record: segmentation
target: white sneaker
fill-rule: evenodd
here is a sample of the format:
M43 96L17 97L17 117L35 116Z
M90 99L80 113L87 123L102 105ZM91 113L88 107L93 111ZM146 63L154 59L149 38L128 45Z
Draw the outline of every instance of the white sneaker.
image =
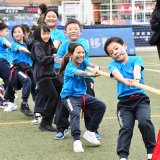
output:
M152 159L152 154L147 154L148 158L148 159Z
M15 110L19 107L15 104L10 102L7 102L7 106L4 108L4 112L10 112Z
M85 132L83 136L84 140L85 139L90 143L95 146L97 146L101 145L100 141L96 138L95 132L92 132L88 130L88 131Z
M126 158L122 158L119 160L128 160Z
M32 124L33 124L37 125L41 123L42 119L42 117L40 113L35 113L34 119L32 120Z
M84 150L82 146L82 142L80 140L76 140L75 142L74 140L73 147L73 151L78 153L79 152L84 152Z

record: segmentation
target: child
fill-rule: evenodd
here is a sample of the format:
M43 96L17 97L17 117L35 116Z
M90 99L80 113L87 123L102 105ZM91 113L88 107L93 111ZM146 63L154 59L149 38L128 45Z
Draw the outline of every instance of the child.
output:
M44 25L37 26L34 31L34 42L33 46L31 50L32 60L33 58L33 70L34 78L43 97L45 101L45 105L42 120L40 124L39 129L45 131L56 131L56 129L52 125L53 118L55 113L58 100L58 94L60 93L62 85L58 79L56 79L56 75L53 68L54 59L54 55L53 57L51 51L51 46L50 31L49 27L43 24Z
M13 65L11 69L11 75L8 87L7 88L5 94L5 99L13 103L15 98L15 92L16 90L20 90L22 87L22 100L23 100L21 104L20 111L26 115L27 116L33 116L33 114L30 109L28 104L28 100L31 90L31 88L35 88L34 84L33 81L33 77L31 69L32 63L29 50L27 49L25 44L24 41L24 31L21 25L15 25L12 29L12 36L14 40L12 43L11 47L12 59L12 63ZM3 110L6 111L11 111L12 109L11 107L7 107Z
M52 54L54 54L56 53L58 48L63 41L65 40L65 36L63 32L62 31L57 29L57 27L58 17L59 17L57 12L54 10L50 9L46 11L44 15L44 23L49 27L50 31L51 41L53 44L54 45L49 45L53 48L51 50ZM45 101L38 87L37 86L36 93L37 93L36 96L35 102L34 113L35 115L33 121L32 119L32 124L39 124L41 121L41 115L43 114L45 103ZM29 48L31 48L30 46ZM52 47L53 46L55 47Z
M83 138L93 145L98 146L100 145L100 141L96 138L95 132L98 128L101 121L105 112L105 104L101 101L92 96L86 94L86 89L87 89L84 76L85 77L87 77L98 76L97 71L98 73L99 68L90 63L87 59L83 58L85 57L85 51L82 45L75 43L71 43L68 48L68 55L64 57L64 61L67 63L68 61L67 67L65 63L60 67L62 67L61 72L65 69L64 74L64 84L62 88L61 94L61 98L65 106L68 110L70 114L70 118L71 134L73 137L73 148L74 152L84 152L81 141L80 140L80 114L81 108L85 113L87 110L91 110L94 112L90 122L88 130L84 133ZM93 68L93 73L88 72L84 72L87 66L89 66Z
M53 43L55 48L58 49L62 42L66 39L64 34L63 31L57 29L58 20L59 16L57 12L56 11L52 9L48 9L45 14L44 19L45 24L50 28L50 31L51 39Z
M82 45L84 47L86 54L85 56L88 58L89 47L87 42L84 38L80 38L82 31L82 27L79 21L75 19L73 19L69 18L64 27L65 33L68 38L68 39L63 42L59 48L56 55L55 65L54 66L56 70L59 70L60 68L61 59L64 55L68 53L68 47L70 43L78 43Z
M143 138L144 143L147 151L148 156L148 160L151 160L153 151L155 144L155 136L154 127L151 121L150 101L148 96L147 96L145 91L138 88L132 88L132 82L136 81L140 83L144 84L144 77L143 73L144 67L141 57L137 56L131 56L129 57L126 50L127 48L122 39L118 37L111 37L105 42L104 49L107 55L113 58L114 61L110 62L108 66L110 72L110 76L115 78L117 81L117 96L119 101L117 105L117 115L120 127L118 141L117 149L117 153L119 156L120 160L127 160L129 154L129 150L133 133L134 125L136 118L138 121L138 126Z
M3 80L4 81L4 85L3 86L5 90L8 84L10 72L10 66L8 62L9 60L9 55L7 49L11 47L11 44L7 39L9 35L9 33L8 26L6 24L2 23L0 25L0 76Z
M24 31L24 41L27 42L28 42L28 39L29 41L32 36L32 32L30 28L27 24L21 24L22 27ZM27 45L27 47L28 47L28 46Z
M21 24L22 27L24 32L24 41L26 45L28 50L31 51L31 49L30 44L31 46L34 40L33 39L33 34L30 28L27 24ZM35 91L36 86L35 88L36 84L32 76L32 85L31 92L33 101L35 101L36 93L36 89Z
M84 38L80 38L81 33L82 31L82 27L79 21L75 19L71 19L70 17L66 23L64 28L65 30L66 36L69 38L63 42L59 48L57 52L54 68L58 71L60 67L61 60L64 55L68 53L68 48L69 44L75 42L73 43L78 43L82 45L85 51L85 58L89 58L88 54L89 50L89 47L87 42ZM56 114L57 120L57 125L58 131L56 135L55 139L60 139L64 138L64 133L66 129L68 124L66 121L66 127L64 127L64 123L62 128L61 124L61 118L65 116L66 118L67 116L67 112L63 111L65 112L63 116L58 116L58 113ZM87 86L87 94L92 95L90 96L95 96L94 89L94 83L93 78L87 77L85 77L85 81ZM86 127L87 129L87 127L92 115L92 110L91 113L89 113L85 112L84 116L84 120ZM96 130L96 135L99 140L100 138L100 136ZM57 112L60 112L60 107L59 107ZM64 132L63 131L64 129Z
M10 63L9 65L10 56L8 50L9 49L11 48L11 44L7 39L9 35L9 33L8 26L6 24L2 23L0 23L0 79L1 77L4 83L0 87L0 108L5 108L7 106L12 106L14 109L14 111L17 107L14 105L8 105L12 103L10 103L7 105L5 104L7 104L5 100L3 99L4 93L4 92L6 89L9 83L10 71Z

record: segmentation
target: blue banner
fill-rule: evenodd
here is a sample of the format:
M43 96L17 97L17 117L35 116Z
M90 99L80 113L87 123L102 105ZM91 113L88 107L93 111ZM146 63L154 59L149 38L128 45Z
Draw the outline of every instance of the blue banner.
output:
M114 36L122 38L127 46L127 49L128 55L133 55L137 54L135 52L134 38L133 37L132 28L105 28L107 29L102 28L100 29L84 29L81 37L87 39L89 46L89 56L106 56L106 53L104 51L104 44L107 39Z

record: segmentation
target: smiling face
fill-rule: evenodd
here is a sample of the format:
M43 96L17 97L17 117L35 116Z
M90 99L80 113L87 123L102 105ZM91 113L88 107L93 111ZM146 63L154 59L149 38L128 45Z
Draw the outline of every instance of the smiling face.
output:
M73 42L77 40L79 38L82 31L79 25L75 23L71 23L67 25L69 26L66 27L66 32L65 30L66 36L68 36L69 39Z
M85 56L85 52L83 47L79 45L80 46L77 46L74 50L73 54L71 56L72 60L75 65L79 67L80 65L83 61Z
M23 31L21 27L16 27L15 29L14 27L13 33L13 37L15 41L19 42L23 42L24 35Z
M52 28L56 28L58 20L58 18L55 12L53 11L49 11L46 15L44 21L48 27L52 29Z
M44 31L42 28L41 31L41 37L42 41L47 42L49 41L50 37L50 32Z
M106 47L108 48L106 48L109 55L111 57L115 60L118 61L124 62L128 56L126 51L127 47L125 44L122 45L116 42L112 42Z

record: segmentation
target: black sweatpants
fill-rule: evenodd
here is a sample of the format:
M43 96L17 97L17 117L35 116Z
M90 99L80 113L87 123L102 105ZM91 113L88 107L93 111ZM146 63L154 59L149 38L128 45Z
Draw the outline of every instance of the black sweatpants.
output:
M37 84L36 91L35 102L34 113L40 113L42 116L43 114L46 102L44 97L43 94L42 94L40 89L38 85ZM52 79L52 80L56 89L57 93L58 93L58 97L59 97L62 87L62 83L61 79L57 76ZM60 102L60 97L58 100L58 107Z
M91 96L95 97L94 86L94 80L91 78L85 78L86 86L87 84L87 89L86 93ZM84 121L86 129L90 128L89 127L89 124L91 120L92 116L94 113L93 112L95 111L90 110L86 110L86 112L84 114Z
M81 134L80 127L80 113L83 105L84 106L85 106L84 112L88 110L92 110L93 114L88 126L88 130L92 132L94 132L99 128L99 124L101 123L103 116L105 112L106 107L104 103L96 98L87 94L86 95L77 97L70 96L65 98L63 101L65 106L68 110L70 114L70 118L71 134L73 136L73 140L79 140L80 138L80 132ZM85 100L85 105L84 103Z
M4 83L3 85L4 89L6 89L8 85L10 76L10 64L7 62L8 61L2 58L0 58L0 78L2 78Z
M55 79L46 79L38 83L38 87L40 90L40 94L43 96L45 103L43 115L43 119L42 120L41 125L51 125L53 120L54 115L56 111L57 105L59 100L59 96L62 86L62 85L59 79L57 78L53 78Z
M118 139L117 152L120 158L127 158L129 154L129 150L133 133L134 126L136 118L138 121L138 127L142 135L143 140L148 154L150 154L152 153L156 142L155 138L155 134L154 127L151 121L150 101L148 96L144 95L139 95L141 96L136 96L132 98L128 97L121 98L117 105L117 115L120 127Z
M36 91L35 100L34 113L41 113L39 114L43 115L45 104L46 103L44 98L38 86L37 85Z

